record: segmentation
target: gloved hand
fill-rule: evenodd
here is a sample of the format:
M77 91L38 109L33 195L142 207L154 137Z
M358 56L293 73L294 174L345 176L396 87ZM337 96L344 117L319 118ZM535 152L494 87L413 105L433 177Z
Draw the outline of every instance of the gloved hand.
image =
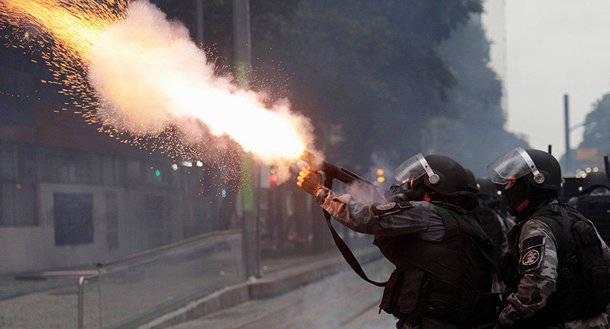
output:
M322 188L322 180L321 176L318 172L310 170L306 168L301 169L297 178L297 186L299 187L311 195L315 196L318 190Z
M498 317L498 321L497 328L500 329L505 329L510 328L515 321L515 317L516 313L515 312L509 304L508 306L501 311Z

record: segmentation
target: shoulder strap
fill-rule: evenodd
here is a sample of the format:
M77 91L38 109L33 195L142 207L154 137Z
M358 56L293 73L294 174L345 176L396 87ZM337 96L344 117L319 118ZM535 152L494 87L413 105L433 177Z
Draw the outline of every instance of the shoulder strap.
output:
M380 287L384 287L388 282L379 282L369 279L355 256L347 245L332 226L330 213L324 210L324 214L326 222L332 235L334 242L344 258L350 266L361 278L370 283L376 286ZM332 188L332 184L333 176L327 176L325 180L324 184L328 189Z

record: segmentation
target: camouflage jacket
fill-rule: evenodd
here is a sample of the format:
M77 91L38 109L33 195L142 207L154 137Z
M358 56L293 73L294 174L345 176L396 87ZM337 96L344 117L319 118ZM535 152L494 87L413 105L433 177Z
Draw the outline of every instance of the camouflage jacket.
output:
M424 240L431 241L438 241L442 239L445 233L445 228L440 216L432 204L424 201L409 202L405 204L399 204L392 202L377 204L361 203L348 194L339 195L327 188L320 188L315 197L315 201L337 221L355 231L361 233L382 236L395 236L407 234L417 235Z
M519 262L521 276L516 293L510 294L507 298L507 304L501 311L499 317L500 325L511 326L516 320L532 316L545 306L550 296L555 292L558 275L558 265L557 242L550 227L535 216L518 224L517 229L522 226L518 241L518 245L520 257ZM605 313L588 319L581 319L564 323L560 328L573 329L593 329L610 328ZM610 265L610 250L600 238L604 252L604 261ZM536 248L531 248L530 241L538 241L542 244Z

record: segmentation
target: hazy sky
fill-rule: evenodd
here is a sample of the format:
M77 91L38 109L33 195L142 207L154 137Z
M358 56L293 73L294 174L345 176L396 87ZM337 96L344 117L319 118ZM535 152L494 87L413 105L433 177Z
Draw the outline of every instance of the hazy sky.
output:
M504 79L507 98L508 130L525 135L532 147L546 150L548 144L553 144L553 154L559 158L565 151L563 105L563 95L567 93L570 97L570 125L574 126L584 121L586 114L592 110L592 104L604 94L610 92L610 0L487 0L488 15L484 19L492 38L500 46L502 39L501 27L504 26L505 48L492 49L492 54L504 57L505 72ZM571 131L571 147L575 148L582 139L583 128ZM502 6L504 10L504 25L500 15Z

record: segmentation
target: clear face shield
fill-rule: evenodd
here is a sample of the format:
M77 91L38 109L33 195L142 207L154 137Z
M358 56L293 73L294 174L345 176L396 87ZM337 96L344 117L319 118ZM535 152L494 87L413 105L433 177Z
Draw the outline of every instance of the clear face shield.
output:
M432 169L422 154L418 153L405 161L393 171L394 178L401 184L411 181L411 182L416 180L424 175L427 175L431 184L437 184L439 181L439 177Z
M543 174L539 171L531 158L523 148L519 147L501 156L487 166L489 178L494 184L505 185L511 180L516 180L532 172L535 183L541 184L544 183L545 178Z

